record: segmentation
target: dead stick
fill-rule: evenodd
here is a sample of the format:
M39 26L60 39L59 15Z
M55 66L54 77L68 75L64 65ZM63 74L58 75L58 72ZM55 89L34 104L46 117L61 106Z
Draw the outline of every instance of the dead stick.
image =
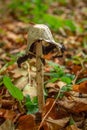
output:
M38 103L39 107L39 111L42 111L45 101L44 100L44 88L43 83L44 85L43 78L43 65L41 61L41 58L43 54L42 49L42 41L38 41L37 43L36 41L36 71L37 69L36 75L37 89Z

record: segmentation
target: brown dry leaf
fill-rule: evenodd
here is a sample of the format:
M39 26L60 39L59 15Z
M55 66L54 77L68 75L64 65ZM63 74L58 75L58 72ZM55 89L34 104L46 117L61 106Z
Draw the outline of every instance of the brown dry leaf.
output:
M5 43L6 43L3 48L3 49L8 50L12 48L13 47L12 43L7 40L9 39L4 38Z
M56 83L50 83L50 82L46 84L46 88L55 88Z
M46 88L48 91L48 96L50 97L54 97L57 92L58 94L59 87L57 83L48 83L46 84Z
M20 68L17 68L11 71L11 74L14 80L14 84L15 84L15 86L17 86L19 89L22 89L28 93L26 90L27 87L26 86L31 82L31 80L34 80L34 77L32 78L33 74L32 73L31 70L29 70L29 74L28 74L28 69L27 68L24 69L24 68L22 68L20 69ZM34 86L34 85L31 85ZM27 66L26 66L27 67ZM33 84L33 83L32 84ZM26 88L25 87L26 87ZM25 89L25 90L24 89ZM25 93L25 92L24 92Z
M10 31L8 31L7 34L7 38L10 39L14 40L14 42L17 38L17 35Z
M16 118L16 113L12 110L0 109L0 116L6 118L4 119L14 120L15 116Z
M78 85L74 85L73 87L73 91L75 91L81 93L87 94L87 81L85 81L83 82Z
M6 25L6 29L10 31L14 31L16 27L15 24L7 23Z
M59 82L52 83L50 82L46 84L46 88L53 88L57 90L58 93L58 89L63 87L63 86L67 84L61 81L57 81Z
M45 120L48 122L49 126L50 129L48 130L61 130L59 129L64 128L68 121L69 121L70 117L66 117L61 119L55 120L49 117L49 118Z
M18 75L20 75L18 77L21 76L19 77L23 76L27 76L28 72L27 73L27 69L20 68L22 69L18 68L16 68L10 72L13 74L13 78L17 78L17 74Z
M50 118L46 119L41 128L43 128L45 130L60 130L62 127L63 129L69 120L69 117L66 117L61 119L55 120L49 117Z
M49 52L48 54L44 54L43 57L45 60L50 60L54 58L55 56L56 58L58 54L56 53L58 52Z
M55 55L51 52L49 53L48 54L43 56L44 59L48 60L53 59L51 58Z
M3 108L11 109L13 104L14 104L15 101L12 99L6 99L8 100L4 99L0 99L0 103ZM6 95L5 94L5 96L6 96Z
M77 71L78 73L81 69L81 66L77 65L73 65L71 68L72 73L77 74Z
M79 85L75 84L74 86L73 84L72 90L78 92L79 92Z
M16 127L20 130L34 130L34 127L36 127L35 124L35 117L32 115L23 115L25 116L21 116L18 121L18 127Z
M66 86L66 83L61 81L58 81L58 85L61 89L65 84Z
M60 106L66 109L71 112L78 113L85 111L87 111L87 98L83 98L75 97L72 96L71 98L64 97L63 99L58 101L58 104L62 105Z
M65 130L82 130L76 127L78 126L75 125L69 125L71 126L67 126Z
M13 122L7 119L0 127L0 130L15 130L14 124L12 123Z
M68 115L67 111L62 108L63 107L58 107L57 104L55 104L52 109L51 111L48 115L48 117L51 117L53 119L60 119L68 116ZM48 98L44 107L43 112L43 116L49 111L54 101L54 99L50 98Z
M71 61L67 63L67 68L70 69L71 72L75 74L77 74L77 71L78 73L81 69L81 66L73 64Z
M84 130L87 130L87 117L84 122Z
M47 100L43 110L43 116L49 111L54 101L54 99L50 98L48 99ZM56 106L55 104L48 116L54 119L57 118L57 112L58 114L56 107Z
M27 76L25 77L21 77L17 79L16 78L14 82L15 86L16 86L20 89L23 90L21 89L25 89L23 88L27 85L28 81L28 77Z
M10 31L9 32L8 30L7 35L8 40L10 40L14 42L17 42L22 41L20 40L24 38L20 35L22 34L18 35Z

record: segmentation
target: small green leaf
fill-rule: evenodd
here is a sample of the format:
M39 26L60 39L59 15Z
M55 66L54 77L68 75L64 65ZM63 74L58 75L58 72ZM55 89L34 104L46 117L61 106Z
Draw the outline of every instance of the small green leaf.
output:
M76 27L74 22L72 20L68 19L66 20L65 21L65 28L67 26L72 32L75 31L76 31Z
M61 88L61 92L67 92L72 90L71 85L66 85Z
M60 78L62 79L61 80L66 83L69 84L72 82L71 78L69 77L64 76Z
M58 0L58 2L64 5L68 4L67 3L67 1L65 0Z
M33 114L37 112L38 110L38 104L37 97L35 97L31 100L30 96L28 95L27 94L26 101L25 105L27 110L27 114Z
M48 81L53 83L57 81L59 79L57 78L53 78Z
M59 77L58 73L54 72L50 72L52 73L45 73L46 76L50 76L52 78L59 78Z
M23 100L23 94L20 89L19 89L13 84L11 80L8 76L4 76L3 78L3 82L5 86L8 90L11 95L15 98L20 101Z
M75 123L75 122L71 116L69 123L69 125L74 125Z
M75 83L78 84L82 82L87 81L87 78L83 78L81 79L80 79Z
M65 74L67 78L68 77L73 80L74 80L75 76L74 74L67 73Z
M54 16L49 14L43 14L43 18L42 16L44 23L49 24L51 28L52 28L56 31L61 27L63 27L63 20L59 17Z

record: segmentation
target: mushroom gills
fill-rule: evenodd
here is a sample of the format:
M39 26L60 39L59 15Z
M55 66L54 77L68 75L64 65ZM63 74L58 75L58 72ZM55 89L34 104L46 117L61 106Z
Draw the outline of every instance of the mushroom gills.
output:
M55 58L62 57L65 50L65 49L64 45L61 45L60 51L59 48L55 48L57 47L53 44L49 44L51 45L45 45L47 46L42 45L43 53L43 57L41 57L41 60L44 65L45 65L45 62L46 56L47 58L50 53L52 54L52 53L54 54L50 57L46 59L48 60L49 58L49 60ZM27 60L32 58L37 56L36 55L35 49L36 51L35 47L35 43L33 43L30 48L28 52L29 53L24 55L20 57L19 57L17 61L18 67L21 67L21 64Z

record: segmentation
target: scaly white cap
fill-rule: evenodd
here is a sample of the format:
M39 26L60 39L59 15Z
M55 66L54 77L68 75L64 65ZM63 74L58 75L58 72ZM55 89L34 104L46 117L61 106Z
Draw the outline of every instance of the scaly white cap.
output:
M28 53L32 44L36 42L38 40L42 40L48 43L50 43L56 45L56 46L58 49L59 51L62 47L63 46L59 44L61 43L54 42L56 41L54 40L50 30L47 25L41 24L35 24L37 25L29 26L28 38L27 45L26 53Z

